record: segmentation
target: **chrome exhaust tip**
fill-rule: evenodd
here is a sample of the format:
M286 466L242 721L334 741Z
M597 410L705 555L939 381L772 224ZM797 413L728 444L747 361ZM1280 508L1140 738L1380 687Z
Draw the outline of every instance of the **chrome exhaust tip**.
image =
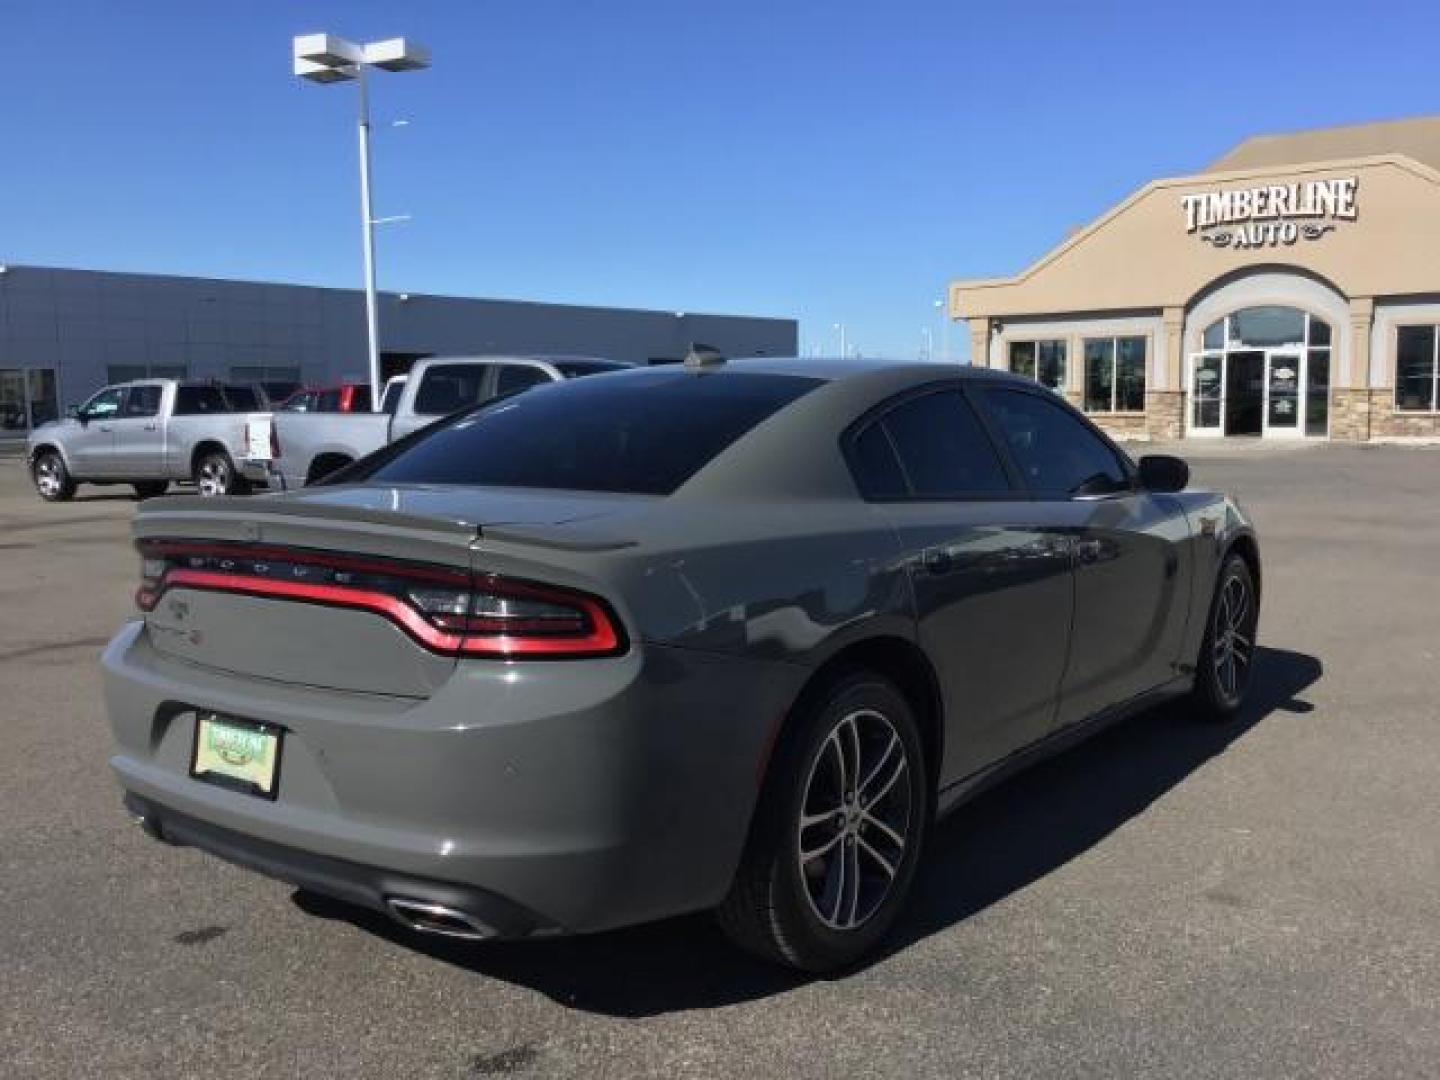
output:
M495 937L497 932L491 927L465 912L443 905L407 898L386 896L384 903L391 917L412 931L474 941Z

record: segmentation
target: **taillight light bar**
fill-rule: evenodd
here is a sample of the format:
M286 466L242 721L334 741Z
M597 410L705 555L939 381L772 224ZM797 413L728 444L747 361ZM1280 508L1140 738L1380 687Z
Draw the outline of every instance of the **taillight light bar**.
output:
M286 547L144 539L138 545L142 560L141 583L135 595L137 606L148 613L171 588L186 588L361 610L390 620L425 648L443 655L508 659L576 659L620 655L628 647L622 627L607 604L595 596L567 588L431 565Z

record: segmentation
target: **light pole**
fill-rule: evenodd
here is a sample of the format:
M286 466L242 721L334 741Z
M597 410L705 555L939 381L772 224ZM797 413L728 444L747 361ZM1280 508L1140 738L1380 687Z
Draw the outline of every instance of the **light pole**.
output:
M933 305L939 314L942 325L942 361L949 362L950 358L950 322L944 298L935 300Z
M374 240L374 228L379 222L373 217L371 183L370 120L366 68L373 67L399 72L422 69L430 65L429 49L403 38L360 44L326 34L295 36L293 44L294 75L321 84L354 80L359 84L359 146L362 225L364 260L368 360L372 407L376 412L381 408L382 386L380 359Z
M933 334L931 328L927 326L922 328L923 356L924 361L931 361L933 358Z
M840 355L842 359L846 358L846 329L844 323L837 323L833 324L833 329L839 333L840 349Z

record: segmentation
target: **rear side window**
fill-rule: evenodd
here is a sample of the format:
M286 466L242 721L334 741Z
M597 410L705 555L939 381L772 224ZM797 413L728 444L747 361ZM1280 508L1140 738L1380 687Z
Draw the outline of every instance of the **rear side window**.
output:
M1034 493L1057 497L1105 494L1129 489L1128 474L1117 454L1080 419L1053 399L1029 392L989 387L983 393L984 402L1025 481Z
M889 410L855 438L850 449L851 466L862 494L868 498L890 498L943 499L1008 494L1013 490L1000 458L960 390L935 391L906 401Z
M482 485L664 495L673 491L753 427L820 384L820 380L796 376L733 373L701 375L669 369L610 379L582 379L553 383L498 402L433 429L392 456L381 450L373 466L350 477L401 483Z
M163 389L159 386L131 386L126 394L122 417L139 418L153 417L159 414Z
M232 408L238 411L259 411L261 407L258 395L252 387L246 386L227 386L224 392Z
M576 360L572 361L560 360L552 363L566 378L573 378L613 371L626 369L629 365L621 362L600 360Z
M426 370L415 398L414 412L421 415L442 416L482 402L485 388L485 381L490 369L490 364L437 364Z
M175 415L190 415L220 413L229 411L224 395L218 386L204 386L182 385L177 389L175 410Z
M519 391L538 384L552 381L547 373L542 369L525 365L508 364L499 366L495 392L498 397Z

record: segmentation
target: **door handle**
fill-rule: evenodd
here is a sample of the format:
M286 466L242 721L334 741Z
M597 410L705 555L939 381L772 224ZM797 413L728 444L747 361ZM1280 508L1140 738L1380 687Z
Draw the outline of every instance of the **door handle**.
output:
M143 430L148 431L153 431L157 430L157 426L153 424L143 426Z
M105 433L113 432L113 428L114 427L102 424L98 426L98 430Z

